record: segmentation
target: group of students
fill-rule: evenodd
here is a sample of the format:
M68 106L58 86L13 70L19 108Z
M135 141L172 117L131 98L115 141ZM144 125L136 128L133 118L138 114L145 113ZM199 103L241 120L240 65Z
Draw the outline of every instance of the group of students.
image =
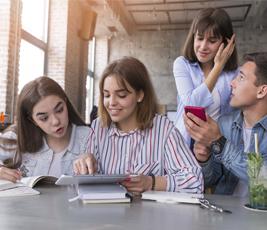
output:
M3 163L0 169L0 178L16 182L23 176L41 175L82 174L102 173L107 174L132 174L139 175L123 182L128 191L139 193L149 190L198 193L202 193L205 187L214 187L216 193L231 194L244 192L244 186L247 182L246 165L246 152L253 152L251 135L258 133L261 153L267 161L266 137L267 120L267 53L261 53L247 56L244 64L239 70L237 62L237 54L235 46L235 37L229 15L222 9L207 8L200 11L194 19L185 43L183 55L175 60L173 69L178 93L177 102L178 106L177 122L173 123L165 116L158 114L158 102L147 70L143 63L132 57L125 57L110 63L105 69L99 82L99 91L98 118L93 121L90 126L86 126L70 102L62 88L53 80L47 77L40 77L25 85L18 98L16 123L13 129L6 130L0 137L2 152L0 156ZM190 113L184 114L185 105L204 106L207 112L206 123ZM232 108L238 109L231 112ZM12 156L12 161L7 160Z

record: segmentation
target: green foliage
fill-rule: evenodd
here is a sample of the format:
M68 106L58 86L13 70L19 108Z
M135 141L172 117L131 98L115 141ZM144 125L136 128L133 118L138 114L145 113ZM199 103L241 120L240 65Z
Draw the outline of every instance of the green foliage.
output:
M250 205L255 208L263 209L267 209L267 188L262 184L255 184L252 186L250 186Z
M252 153L248 153L248 174L249 178L253 178L258 179L259 174L262 166L263 164L263 158L260 154Z
M267 187L263 183L259 177L260 172L263 165L263 158L260 154L252 153L248 153L248 168L250 197L250 205L254 208L263 209L267 209Z

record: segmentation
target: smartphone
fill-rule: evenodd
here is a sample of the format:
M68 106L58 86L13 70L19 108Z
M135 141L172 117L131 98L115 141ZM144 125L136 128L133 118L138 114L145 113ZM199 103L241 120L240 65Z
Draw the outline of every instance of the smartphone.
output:
M205 109L204 107L192 106L186 106L184 107L185 113L188 113L189 112L193 114L202 120L204 121L208 120L206 118Z

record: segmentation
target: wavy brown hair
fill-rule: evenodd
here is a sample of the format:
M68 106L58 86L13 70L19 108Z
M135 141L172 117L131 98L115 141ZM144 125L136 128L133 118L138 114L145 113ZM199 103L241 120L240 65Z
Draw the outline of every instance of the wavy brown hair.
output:
M105 69L100 80L99 87L100 92L99 101L99 107L98 114L100 118L103 127L109 127L112 121L105 107L103 102L104 98L104 92L103 94L105 80L108 76L112 75L116 77L119 83L125 90L130 91L127 88L126 83L130 85L137 93L143 91L144 95L143 100L139 103L137 103L137 117L136 119L138 123L140 129L143 129L151 127L153 119L158 110L156 95L148 72L146 68L142 62L135 58L131 57L124 57L110 63Z
M231 20L229 16L226 11L220 8L207 8L200 10L198 14L194 19L192 23L182 51L183 55L187 59L192 62L197 62L198 60L194 51L194 38L197 33L202 35L206 32L213 32L213 35L218 38L222 38L222 39L226 47L227 39L231 38L233 34L233 28ZM224 71L228 71L235 70L238 66L238 62L236 46L231 56L228 60L224 67Z

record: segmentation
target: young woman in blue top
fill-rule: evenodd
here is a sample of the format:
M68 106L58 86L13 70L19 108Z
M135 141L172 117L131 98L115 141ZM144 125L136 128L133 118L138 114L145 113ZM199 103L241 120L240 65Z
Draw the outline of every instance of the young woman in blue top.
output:
M173 67L173 71L178 92L177 101L178 106L177 111L176 127L179 129L189 145L190 137L185 129L183 117L184 111L184 106L188 105L205 107L207 112L213 119L217 120L220 115L231 111L229 104L231 91L230 82L237 74L237 54L235 46L235 37L230 17L223 9L206 8L200 11L193 21L183 49L183 56L178 57L175 61Z
M47 77L40 77L25 85L18 98L16 126L15 129L5 132L0 138L0 147L4 152L16 147L15 152L10 151L10 157L14 156L13 162L10 162L10 165L2 165L0 168L0 179L6 179L14 182L18 180L23 176L31 176L46 175L59 176L62 174L72 174L73 170L72 163L81 153L85 153L87 145L89 129L85 124L76 111L69 100L64 91L57 82ZM0 153L1 160L5 160L8 155Z

